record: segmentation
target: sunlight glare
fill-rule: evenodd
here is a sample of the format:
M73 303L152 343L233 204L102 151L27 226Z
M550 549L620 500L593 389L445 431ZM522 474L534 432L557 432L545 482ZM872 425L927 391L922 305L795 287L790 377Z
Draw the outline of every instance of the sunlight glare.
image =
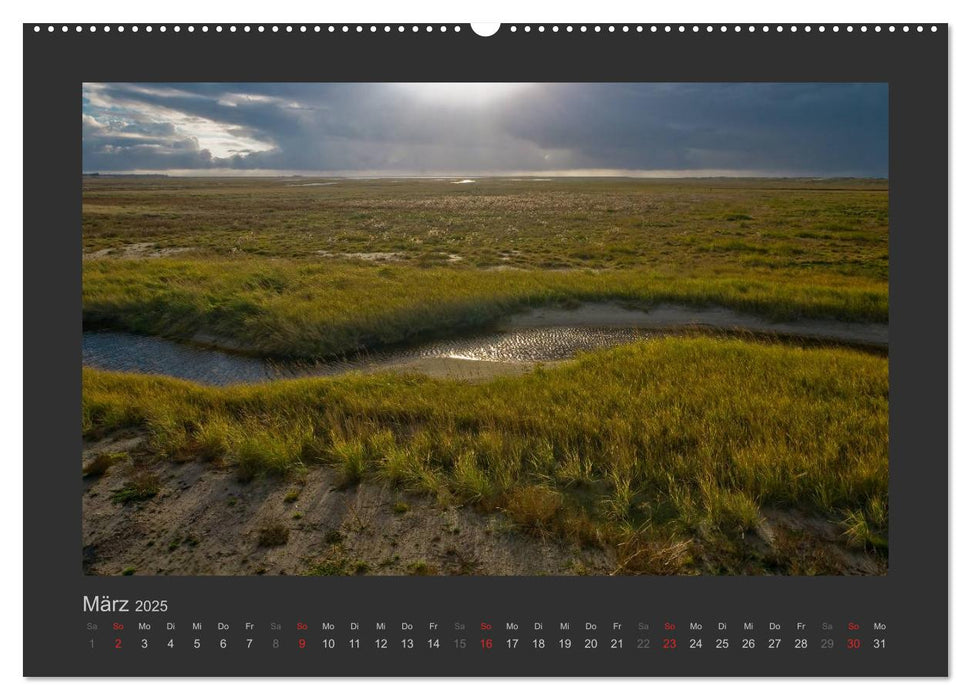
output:
M399 85L411 94L432 102L455 104L472 104L479 105L494 102L512 95L529 86L529 83L470 83L438 82L436 83L400 83Z

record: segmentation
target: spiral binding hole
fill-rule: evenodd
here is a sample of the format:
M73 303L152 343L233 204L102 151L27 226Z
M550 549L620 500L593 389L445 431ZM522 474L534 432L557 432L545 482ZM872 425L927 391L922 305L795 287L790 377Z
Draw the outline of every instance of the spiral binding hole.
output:
M862 33L881 33L885 30L893 34L898 31L898 25L799 25L747 25L748 33L757 33L782 32L798 33L801 26L803 33L838 33L842 31L851 34L855 31ZM522 25L508 25L508 32L540 33L565 31L570 34L577 30L582 33L602 33L605 28L607 33L645 33L645 25ZM649 25L649 32L656 33L662 29L666 33L670 33L676 28L678 33L728 33L732 31L739 34L747 30L745 25L724 25ZM88 33L137 32L180 33L183 27L179 25L102 25L87 25ZM362 33L366 31L376 34L383 29L384 33L398 32L403 33L409 29L407 25L325 25L328 34L337 31ZM432 34L437 26L439 33L461 33L462 25L410 25L411 33L427 32ZM899 25L899 30L904 33L938 32L938 25ZM49 32L70 33L72 25L52 25L33 25L33 33ZM313 33L321 33L322 25L282 25L285 33L293 33L295 29L304 35L312 28ZM227 25L229 33L249 33L254 29L261 33L266 31L265 25ZM73 25L74 33L85 34L85 25ZM210 25L200 25L197 29L206 34L210 33ZM216 33L224 33L224 25L211 25ZM279 34L281 25L270 25L270 31ZM187 24L186 31L194 34L196 26Z

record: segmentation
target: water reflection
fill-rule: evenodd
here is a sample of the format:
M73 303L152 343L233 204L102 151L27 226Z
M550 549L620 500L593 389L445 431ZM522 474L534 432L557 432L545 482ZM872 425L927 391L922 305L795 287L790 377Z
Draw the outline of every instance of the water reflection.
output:
M437 341L409 348L354 355L344 359L312 363L275 361L249 357L163 339L116 332L84 332L82 358L85 365L108 370L165 375L213 385L260 382L293 377L335 375L354 370L373 371L396 368L420 359L435 358L524 364L568 359L580 352L610 347L649 337L658 332L642 329L582 327L547 327L484 333L464 338Z

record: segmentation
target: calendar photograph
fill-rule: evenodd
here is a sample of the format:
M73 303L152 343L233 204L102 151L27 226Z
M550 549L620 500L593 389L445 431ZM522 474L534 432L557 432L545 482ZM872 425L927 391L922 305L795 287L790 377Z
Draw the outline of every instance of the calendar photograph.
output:
M151 83L87 82L80 86L82 171L81 568L89 576L883 576L889 567L889 95L887 83L792 82L592 83Z

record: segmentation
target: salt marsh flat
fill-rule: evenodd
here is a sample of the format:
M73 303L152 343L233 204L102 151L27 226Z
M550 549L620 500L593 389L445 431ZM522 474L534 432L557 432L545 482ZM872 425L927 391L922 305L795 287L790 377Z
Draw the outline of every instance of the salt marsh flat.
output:
M595 347L508 373L429 377L420 366L212 388L165 377L84 369L85 570L94 573L376 573L873 574L887 570L888 370L884 338L888 315L888 197L886 180L695 180L467 178L440 179L161 178L85 177L83 199L84 327L220 348L256 360L321 363L352 354L400 351L515 328L514 318L554 318L599 308L586 325L616 326L616 319L677 308L704 318L754 318L760 325L758 334L663 333ZM407 553L368 524L346 502L320 496L322 486L363 497L386 518L404 520L425 533L457 523L495 533L489 544L449 532L408 541ZM209 490L192 510L175 506L207 472L234 493ZM844 328L845 334L804 338L780 328ZM515 563L521 555L542 563L535 572ZM876 338L864 349L846 346L853 337ZM212 515L226 508L225 532Z

